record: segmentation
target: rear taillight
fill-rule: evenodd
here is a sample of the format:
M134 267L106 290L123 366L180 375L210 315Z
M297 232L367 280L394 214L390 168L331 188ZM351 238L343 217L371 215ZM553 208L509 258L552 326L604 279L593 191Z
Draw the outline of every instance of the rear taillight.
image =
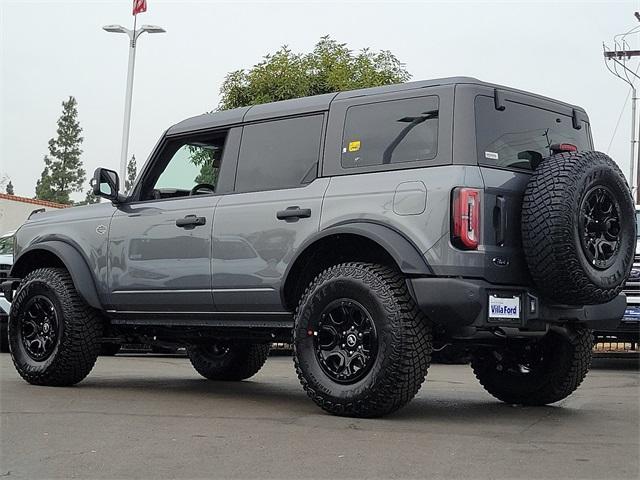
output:
M575 152L577 151L577 147L575 145L567 143L561 143L559 144L552 144L550 147L552 154L556 154L566 152Z
M479 243L480 231L480 190L472 188L457 187L453 190L452 209L452 241L455 246L465 249L477 249Z

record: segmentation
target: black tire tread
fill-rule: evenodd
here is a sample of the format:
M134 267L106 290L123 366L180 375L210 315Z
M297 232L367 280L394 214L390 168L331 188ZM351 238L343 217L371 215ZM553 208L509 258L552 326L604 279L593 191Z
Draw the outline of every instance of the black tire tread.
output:
M540 164L531 177L526 187L522 207L522 242L527 264L534 282L543 295L558 302L573 305L601 304L609 301L619 294L632 265L634 242L632 246L619 254L626 255L629 269L620 276L618 283L610 288L602 288L593 283L588 277L579 260L579 248L572 239L578 214L573 203L577 191L582 185L575 179L582 178L587 169L599 164L614 171L619 181L615 188L629 190L623 175L618 166L607 156L599 152L588 151L557 154L546 159ZM629 194L629 202L633 203Z
M386 305L389 312L389 318L393 323L393 332L395 349L388 353L391 359L392 368L387 371L379 384L366 395L353 402L337 402L321 391L314 388L306 378L300 366L297 356L296 330L294 327L294 365L301 384L306 393L319 407L332 414L355 417L375 417L392 413L410 401L416 395L425 379L431 361L432 339L430 324L415 303L408 291L405 277L397 271L389 267L370 263L358 262L349 262L332 266L316 276L303 293L296 310L296 322L301 308L320 285L334 277L345 275L356 275L368 284L371 289L382 298L388 298Z
M195 370L202 376L210 380L225 381L238 381L247 379L255 375L264 365L268 357L270 348L270 344L234 344L230 346L231 350L229 358L223 360L217 359L212 360L203 349L196 345L187 348L187 354Z
M100 314L85 303L76 290L71 277L67 270L60 268L39 268L31 272L24 278L14 300L11 311L12 317L18 309L15 305L19 305L27 297L29 286L35 282L40 282L46 284L55 291L65 313L63 334L55 358L45 370L36 369L20 363L12 351L12 359L19 374L30 384L52 386L69 386L78 383L88 375L94 366L100 350L100 339L102 335L103 320Z
M496 398L506 403L533 406L547 405L561 400L567 397L577 389L584 379L590 368L592 356L593 340L592 332L587 329L578 329L570 340L566 339L560 353L561 361L546 373L545 380L540 388L532 390L527 376L523 374L521 383L511 390L504 381L500 381L500 377L487 370L492 367L477 356L472 357L471 366L476 377L485 390ZM547 335L560 335L560 334L552 332Z

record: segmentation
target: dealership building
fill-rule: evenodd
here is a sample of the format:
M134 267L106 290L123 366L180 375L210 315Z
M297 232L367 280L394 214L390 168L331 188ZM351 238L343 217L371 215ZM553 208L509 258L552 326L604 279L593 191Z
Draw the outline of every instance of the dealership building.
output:
M34 210L41 209L50 210L55 209L66 208L66 205L53 202L12 195L8 194L0 193L0 235L6 232L14 230L21 226L24 222Z

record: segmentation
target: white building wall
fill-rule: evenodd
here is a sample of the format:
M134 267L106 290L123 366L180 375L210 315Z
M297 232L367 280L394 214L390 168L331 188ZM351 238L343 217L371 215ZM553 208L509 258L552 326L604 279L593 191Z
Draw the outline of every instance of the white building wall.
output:
M44 208L49 211L53 208L30 203L0 198L0 235L8 231L14 230L21 226L28 217L32 211L40 208Z

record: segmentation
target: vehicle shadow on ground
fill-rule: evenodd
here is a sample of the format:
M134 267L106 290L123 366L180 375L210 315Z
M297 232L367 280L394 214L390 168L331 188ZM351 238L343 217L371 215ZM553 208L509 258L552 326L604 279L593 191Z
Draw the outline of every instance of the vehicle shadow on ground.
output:
M245 408L260 417L268 416L279 417L303 417L323 414L298 385L284 384L259 379L236 382L214 382L204 379L180 379L100 378L92 380L88 377L78 388L96 390L118 390L118 395L134 398L138 401L189 402L196 410L211 411L211 405L217 403L223 410L232 406L235 413ZM484 392L466 392L430 390L427 382L416 399L400 410L382 418L386 420L407 421L426 421L433 423L453 422L457 424L492 422L505 423L532 420L545 416L552 416L557 419L578 419L585 413L580 410L560 406L526 407L503 404L489 396L485 396ZM217 413L223 413L216 407Z

